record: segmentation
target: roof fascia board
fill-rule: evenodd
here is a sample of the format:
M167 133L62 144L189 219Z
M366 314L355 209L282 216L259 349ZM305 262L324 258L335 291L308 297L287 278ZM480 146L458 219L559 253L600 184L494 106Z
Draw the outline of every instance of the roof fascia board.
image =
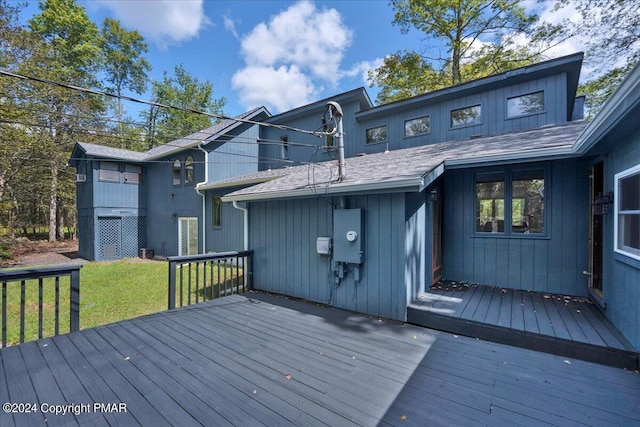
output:
M217 189L222 189L236 187L247 187L247 186L259 184L274 180L275 179L282 178L284 175L280 176L275 176L264 178L259 178L249 179L241 181L229 182L206 184L198 186L197 187L198 190L204 190L202 191Z
M584 154L592 148L628 114L632 110L640 105L640 62L633 67L629 74L607 101L601 110L574 143L573 148L577 153Z
M569 145L563 147L556 147L523 151L515 153L490 155L469 158L445 160L445 165L447 169L457 169L471 167L477 165L497 164L514 163L520 163L550 160L575 157L581 156L573 150Z
M232 195L222 197L222 202L241 201L257 201L283 199L299 198L323 196L333 196L349 194L359 194L375 192L377 193L386 192L420 192L424 187L424 177L414 177L406 179L370 183L372 182L353 184L339 184L329 187L308 188L274 192L255 194L243 194L234 196Z
M272 116L265 120L266 123L279 123L285 120L290 120L293 118L306 115L315 110L325 109L328 101L344 102L345 100L354 99L365 103L369 108L373 108L373 104L364 86L350 91L345 92L308 104Z

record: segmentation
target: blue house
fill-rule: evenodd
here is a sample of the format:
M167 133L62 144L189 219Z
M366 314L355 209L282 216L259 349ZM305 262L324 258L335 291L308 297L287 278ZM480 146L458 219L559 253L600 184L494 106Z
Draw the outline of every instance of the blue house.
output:
M69 164L76 168L76 191L78 214L79 256L89 260L109 260L138 256L141 252L163 256L188 255L210 251L241 249L243 240L241 223L229 237L222 236L211 220L216 202L211 196L199 191L197 187L212 179L222 179L230 174L229 168L241 174L257 171L257 161L237 163L238 157L243 155L254 159L257 153L258 128L251 122L263 119L269 115L265 108L258 108L231 119L224 120L211 127L142 153L85 143L76 143Z
M582 121L582 99L576 95L583 54L575 54L376 107L361 88L271 117L263 108L247 113L253 123L224 121L198 138L199 133L170 144L172 152L134 154L80 143L72 156L79 175L86 174L88 184L78 184L79 218L87 218L87 225L79 227L82 257L89 253L97 260L104 252L82 238L86 230L101 238L100 220L130 214L146 225L146 240L138 239L139 244L162 255L247 248L254 251L253 282L257 289L298 297L375 316L406 321L409 305L434 283L444 279L593 299L635 348L640 348L640 204L640 126L633 121L640 111L640 69L636 67L593 122ZM337 172L337 134L323 138L297 129L321 130L329 101L341 106L345 162L342 176ZM113 196L113 207L96 197L98 186L115 185L100 180L101 161L118 163L120 196ZM141 167L143 180L136 189L144 196L127 196L126 165Z

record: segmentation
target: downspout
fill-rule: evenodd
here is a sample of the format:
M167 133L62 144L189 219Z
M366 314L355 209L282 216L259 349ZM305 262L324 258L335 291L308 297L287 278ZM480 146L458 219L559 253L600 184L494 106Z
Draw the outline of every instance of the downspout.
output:
M244 252L249 250L249 212L247 207L243 207L239 205L235 199L232 203L234 208L243 211L243 218L244 216L243 225L243 231L244 237L243 248Z
M205 167L205 178L204 182L197 183L195 189L197 194L202 197L202 253L204 254L206 251L206 195L199 190L198 187L207 183L208 183L209 174L208 165L209 165L208 158L209 153L202 147L204 141L198 144L197 148L204 153L204 157L205 161L204 163Z

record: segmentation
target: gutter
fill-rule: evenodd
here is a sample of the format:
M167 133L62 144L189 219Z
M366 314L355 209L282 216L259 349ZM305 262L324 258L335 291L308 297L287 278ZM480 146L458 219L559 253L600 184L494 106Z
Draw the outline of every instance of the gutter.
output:
M206 251L206 194L202 193L200 187L208 182L208 177L209 173L208 168L208 159L209 153L201 146L205 143L202 140L197 146L198 149L204 153L205 164L205 178L204 182L197 183L195 187L196 193L202 197L202 253L204 254Z

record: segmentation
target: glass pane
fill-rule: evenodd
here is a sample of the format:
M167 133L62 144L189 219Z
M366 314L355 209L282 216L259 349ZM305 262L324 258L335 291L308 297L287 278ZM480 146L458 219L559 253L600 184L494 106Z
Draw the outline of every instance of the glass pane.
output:
M194 181L194 163L193 158L190 156L186 158L185 163L185 183L193 183Z
M422 134L429 133L430 131L430 117L428 116L423 117L405 121L405 126L404 133L406 137Z
M515 117L530 114L544 110L544 95L542 91L534 93L507 99L507 113L508 117Z
M213 200L213 226L216 227L221 227L221 198L219 197L214 197Z
M480 104L475 106L468 107L451 111L451 126L452 128L472 125L480 123L481 119L481 108Z
M619 208L621 211L640 210L640 174L636 174L619 180L619 188L620 192L619 197Z
M512 184L512 233L544 233L544 171L540 170L538 171L526 171L514 173Z
M495 181L493 182L480 182L476 183L476 198L477 202L476 213L476 232L488 232L493 233L504 232L504 181Z
M173 165L172 172L172 179L173 185L180 185L181 183L181 164L180 160L176 160Z
M387 125L368 129L366 131L366 143L373 143L385 141L387 140Z
M619 241L625 249L630 248L640 250L640 214L631 214L627 215L620 215L619 220Z
M189 231L188 233L189 237L189 255L198 254L198 223L197 219L189 219Z

